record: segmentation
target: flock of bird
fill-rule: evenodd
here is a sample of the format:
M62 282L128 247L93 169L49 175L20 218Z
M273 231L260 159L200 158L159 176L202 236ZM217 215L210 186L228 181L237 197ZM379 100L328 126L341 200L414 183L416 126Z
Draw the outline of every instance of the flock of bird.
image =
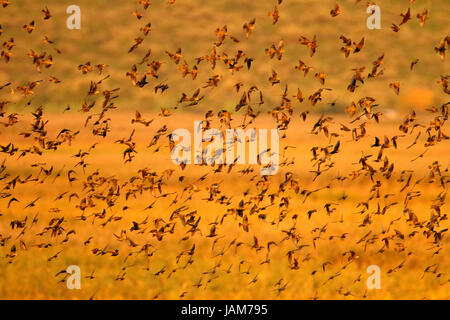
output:
M188 272L198 260L212 260L213 266L202 273L200 279L182 289L178 297L195 296L197 290L206 290L218 279L230 274L247 279L248 287L264 281L261 276L267 265L285 266L293 272L302 269L302 265L315 259L317 267L311 273L311 279L324 272L327 278L316 287L314 298L318 298L329 283L335 282L368 251L381 255L389 251L405 257L403 261L384 272L390 275L406 267L414 251L404 244L409 240L425 242L431 248L429 258L436 262L423 266L423 277L435 277L441 286L448 286L450 275L438 267L447 241L446 197L450 176L444 159L429 159L428 173L424 177L414 170L415 160L425 157L429 149L442 144L448 145L447 124L450 102L426 110L433 119L427 124L421 121L420 114L413 111L399 124L397 136L375 136L370 154L361 154L355 170L331 178L329 174L336 165L335 158L347 141L357 143L369 135L367 127L382 122L384 117L374 97L363 97L344 109L350 121L335 126L335 115L314 114L314 106L322 101L324 92L333 90L326 87L326 72L313 72L313 68L301 60L291 70L320 83L320 88L308 96L298 87L293 94L274 69L267 79L271 87L279 86L282 93L278 105L271 107L265 103L263 89L239 81L232 85L240 99L234 110L209 111L204 115L203 130L209 129L216 120L222 129L252 127L264 106L281 134L280 173L274 176L260 176L254 165L225 164L204 166L209 171L193 182L189 177L188 165L142 168L127 179L104 174L101 167L93 168L88 159L102 140L83 150L73 150L81 131L106 140L112 130L110 114L116 111L120 88L104 89L110 78L109 65L87 62L78 65L79 76L97 73L100 79L91 83L78 111L86 117L84 127L74 130L61 127L56 136L48 135L49 124L43 106L33 107L31 100L25 106L31 110L32 121L27 123L20 113L10 111L9 95L21 96L26 100L36 95L36 89L44 80L33 80L25 84L0 83L0 163L0 240L1 264L14 264L24 251L36 250L48 256L48 263L56 264L70 247L79 241L89 255L121 259L121 267L114 280L119 284L138 266L155 278L170 278L174 273ZM166 51L166 61L153 60L151 47L142 55L138 55L146 37L151 37L152 23L145 24L124 54L135 55L136 61L123 76L138 90L150 90L162 94L170 89L170 82L160 80L160 70L164 64L174 64L184 81L196 81L198 74L212 72L210 79L191 94L179 93L175 107L162 107L158 116L163 120L180 110L193 110L202 104L206 95L223 86L222 77L213 72L220 63L233 74L250 71L258 61L242 50L233 54L219 51L226 41L243 42L258 32L258 20L251 18L242 25L241 34L230 35L227 25L215 29L216 40L206 55L195 58L195 63L188 63L181 49ZM343 214L338 207L348 199L347 194L309 210L292 210L293 205L303 208L318 194L332 190L338 184L358 184L360 180L367 184L366 199L353 204L360 218L356 228L365 233L333 262L314 257L319 247L347 239L360 231L351 230L341 234L330 234L330 223L343 223ZM323 185L312 189L294 173L295 159L286 155L291 147L286 144L289 128L317 116L310 133L323 139L323 144L310 149L311 181ZM25 53L14 51L16 41L0 25L1 64L12 63L18 55L27 54L38 73L26 76L33 78L43 70L55 68L52 54L30 51ZM146 148L169 157L173 144L167 124L154 128L155 120L146 118L137 110L130 126L153 130L154 134ZM51 219L43 221L41 203L47 195L41 193L25 204L19 186L36 185L38 189L56 182L67 186L52 200ZM374 57L372 66L355 68L347 90L352 93L372 79L382 77L384 73L384 54ZM414 147L421 148L421 153L411 160L410 170L397 171L396 164L386 155L388 149L407 150ZM133 128L131 133L114 142L123 148L122 159L126 164L135 161L139 149ZM365 37L355 41L343 35L335 40L346 59L364 50ZM57 168L45 160L47 155L68 147L76 161ZM92 226L103 233L111 231L108 246L96 246L96 232L85 239L77 239L82 225ZM215 178L231 175L248 180L248 188L237 194L227 194L228 185ZM176 253L176 260L161 266L153 262L160 243L170 243L170 250ZM414 207L427 188L435 188L436 192L427 218ZM299 43L312 58L320 48L320 40L314 36L299 36ZM52 19L52 8L44 7L41 21L28 21L23 26L24 35L32 35L42 22ZM25 174L14 172L9 165L20 159L37 156L42 160L31 163ZM283 61L284 41L264 49L268 59ZM285 0L277 0L267 17L276 25L281 19ZM447 35L434 48L437 60L445 61L450 39ZM272 284L272 292L281 297L292 283L282 278ZM364 288L360 293L341 287L336 293L341 297L367 298L368 294ZM139 201L139 208L134 207L143 217L122 225L131 209L130 201ZM377 217L389 217L395 209L401 213L380 229L372 224ZM415 17L408 8L398 24L391 25L396 33ZM141 8L131 13L139 20L143 19L151 0L137 0ZM22 125L20 140L5 141L5 131ZM322 215L327 223L304 234L309 221ZM448 95L450 75L441 75L436 84ZM245 246L262 260L240 259L238 254ZM55 275L55 283L63 283L69 275L61 261L62 270ZM275 236L268 238L255 231L258 225L265 225ZM429 14L426 9L416 14L417 23L423 27ZM337 19L343 11L337 3L330 11L330 16ZM48 36L43 39L58 54L64 54ZM98 274L90 269L84 278L94 282ZM399 95L400 82L385 84ZM166 209L167 217L155 215L157 205ZM51 76L47 81L55 85L67 80ZM243 122L235 126L232 118L243 113ZM228 239L229 227L242 237ZM1 0L5 14L13 1ZM198 253L198 248L209 246L210 254ZM393 186L399 190L386 193L386 186ZM401 224L408 226L408 234L399 230ZM273 254L284 256L284 260L273 260ZM411 73L419 60L411 61ZM363 282L360 273L353 283ZM406 144L407 137L414 137L413 143ZM169 0L167 5L176 5L177 0ZM16 218L15 212L20 212L23 218ZM298 105L306 106L298 113ZM76 219L69 213L77 211ZM215 209L204 209L213 204Z

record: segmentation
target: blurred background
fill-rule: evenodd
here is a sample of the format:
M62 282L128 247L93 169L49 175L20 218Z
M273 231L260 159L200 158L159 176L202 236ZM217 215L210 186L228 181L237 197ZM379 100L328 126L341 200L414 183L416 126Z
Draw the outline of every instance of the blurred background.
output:
M81 0L75 2L81 7L81 30L68 30L66 26L67 14L65 9L75 1L13 1L7 10L0 10L1 24L4 30L0 40L5 41L13 36L16 44L10 62L0 64L0 83L11 82L17 86L33 80L47 80L51 75L63 81L57 85L45 81L36 90L37 95L29 97L34 103L44 105L47 111L63 110L69 104L74 110L79 108L92 80L98 80L102 77L94 72L83 76L76 67L89 61L93 65L102 63L108 65L102 75L112 75L105 85L110 89L121 87L120 95L115 104L122 109L158 110L162 107L174 107L184 91L189 95L214 75L222 75L222 81L218 88L204 90L205 100L190 111L213 109L233 110L241 95L234 93L233 84L243 81L248 86L254 85L264 91L266 103L262 108L269 109L278 104L286 84L293 96L300 87L306 98L323 85L313 76L318 72L326 72L325 87L332 88L311 111L342 112L351 102L365 96L376 97L381 109L424 108L434 105L441 105L446 99L441 86L436 83L449 69L448 59L443 62L433 50L450 31L448 20L450 2L445 0L419 0L412 4L412 20L397 33L392 31L391 24L401 22L400 13L406 13L409 1L377 1L381 9L381 30L369 30L366 26L366 2L340 1L342 14L334 18L329 15L336 2L308 0L297 1L285 0L280 6L280 20L274 25L267 12L274 10L275 1L189 0L177 0L175 5L168 5L166 0L153 1L146 11L138 1L104 0L91 1ZM216 40L215 29L228 26L228 32L241 42L236 43L228 39L217 50L218 55L226 51L231 56L241 49L254 59L251 70L244 69L232 75L220 62L213 71L206 60L199 64L199 77L193 81L185 81L177 67L166 55L166 50L173 53L181 47L183 58L192 68L196 58L210 54ZM149 85L137 89L125 75L134 64L138 64L150 48L152 60L163 62L158 79L148 77ZM384 76L368 80L352 94L346 90L353 74L352 68L366 67L365 73L370 72L372 62L384 53ZM53 57L54 65L39 73L27 53L31 50L40 53L46 52ZM365 45L362 51L345 58L340 49L342 45L341 34L357 43L364 37ZM270 59L264 49L284 40L285 50L282 60ZM131 54L127 53L137 37L143 35L139 29L151 21L151 31L142 44ZM298 40L301 35L311 40L315 34L318 40L318 50L311 59L308 47L300 44ZM294 69L299 59L314 68L307 77ZM256 17L255 30L247 40L242 25ZM11 107L19 109L24 105L19 96L9 96L4 89L0 95L16 103ZM281 77L281 83L272 87L268 81L273 68ZM423 28L415 15L427 8L429 15ZM22 26L35 20L37 30L27 35ZM169 90L155 94L153 87L161 83L168 84ZM392 82L401 82L399 97L387 85ZM46 4L51 10L52 18L44 22L42 11ZM138 67L138 72L149 71L144 63ZM420 59L412 72L409 65L416 59ZM55 44L43 43L45 35ZM310 107L308 100L302 103L305 109ZM143 14L139 20L132 12ZM54 48L61 50L61 54L56 53Z

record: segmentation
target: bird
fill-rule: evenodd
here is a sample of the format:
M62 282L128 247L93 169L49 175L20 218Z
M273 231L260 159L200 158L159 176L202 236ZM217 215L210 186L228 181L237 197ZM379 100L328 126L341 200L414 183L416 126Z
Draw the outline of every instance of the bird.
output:
M443 68L450 39L446 34L430 36L431 29L444 30L443 19L436 13L428 26L429 9L416 10L414 0L400 14L401 20L392 22L389 42L377 41L388 35L344 30L345 16L360 8L361 1L355 0L355 9L337 3L325 10L311 10L298 25L290 24L295 5L288 1L277 0L267 6L245 5L238 15L230 15L231 9L210 1L199 5L171 0L155 4L148 0L138 0L135 8L116 6L102 26L94 19L83 20L83 32L71 31L63 37L83 37L86 46L68 46L53 28L59 24L52 15L62 8L30 3L25 11L11 1L0 0L5 13L0 32L0 62L5 70L0 89L0 251L10 276L26 273L31 265L45 264L47 272L42 279L50 289L39 293L40 298L69 297L75 292L57 289L70 278L68 264L80 266L82 288L107 284L104 291L80 290L81 297L108 297L170 299L239 296L296 299L346 298L369 299L382 297L383 291L365 290L366 261L380 266L383 284L386 276L394 283L403 278L439 283L432 296L443 297L449 284L445 253L448 245L447 198L450 164L446 157L448 144L449 77ZM430 286L418 286L415 290L403 291L393 286L389 294L397 299L431 295ZM406 58L404 37L427 38ZM112 28L110 22L123 13L128 28ZM9 286L5 297L20 297L22 288ZM154 288L149 292L136 285L143 279L150 279ZM291 282L300 274L308 285ZM15 20L22 21L17 32L10 28ZM417 79L427 90L417 90ZM318 25L327 33L311 30Z
M303 36L300 36L299 40L301 44L306 46L310 48L310 55L311 57L315 54L318 47L316 34L311 41L307 38Z
M47 6L45 8L41 10L44 15L44 19L43 17L44 20L49 20L52 16Z
M255 27L256 20L254 17L250 22L246 23L243 25L243 29L244 29L246 33L246 37L249 38L252 32Z
M274 24L276 24L278 21L280 16L279 15L279 11L277 6L275 6L273 10L273 12L270 12L269 11L268 16L272 17L273 23Z
M335 6L334 7L330 12L330 15L333 17L335 17L341 14L342 12L340 8L340 5L336 2Z

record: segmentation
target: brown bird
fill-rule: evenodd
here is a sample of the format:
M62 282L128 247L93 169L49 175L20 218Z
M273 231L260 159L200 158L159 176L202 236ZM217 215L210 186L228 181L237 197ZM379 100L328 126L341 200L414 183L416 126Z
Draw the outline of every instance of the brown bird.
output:
M246 23L243 25L243 29L244 29L246 33L246 37L249 38L250 34L251 36L252 31L255 27L256 18L255 20L255 18L250 21L251 22Z
M270 48L266 49L265 50L266 54L268 54L272 60L273 57L276 56L278 60L281 60L282 56L284 52L284 42L285 41L281 40L276 47L273 43Z
M415 60L411 62L410 67L411 72L415 66L419 61L419 59L415 59Z
M48 8L47 7L46 5L45 9L43 9L41 10L44 15L44 18L42 19L46 20L50 19L52 16Z
M425 23L428 16L428 11L427 9L423 9L425 10L421 13L417 14L417 16L415 16L419 19L420 23L420 26L423 27Z
M273 68L272 70L272 74L270 78L269 76L269 81L272 85L272 86L276 84L280 83L280 79L277 73Z
M395 83L391 83L390 82L389 87L394 89L395 92L398 96L400 89L400 83L398 82L393 82Z
M450 43L450 36L448 36L446 37L441 39L440 43L438 47L435 47L435 52L439 54L441 58L442 62L445 59L447 48Z
M317 38L315 34L312 41L311 41L306 38L307 37L301 36L299 39L300 43L310 48L310 56L312 57L315 53L318 47L317 42Z
M269 12L268 15L268 16L272 17L273 24L276 24L278 22L279 18L279 11L277 6L275 6L273 12Z
M355 43L355 42L353 43L355 47L353 52L354 54L360 52L362 49L364 45L365 40L364 36L360 41L359 43Z
M400 14L400 15L402 18L402 20L399 25L400 26L406 23L411 19L410 8L408 8L407 12L404 14Z
M22 27L29 33L27 34L31 34L35 29L35 24L34 20L29 23L30 24L26 24Z
M338 3L336 1L335 7L330 11L330 15L333 17L335 17L341 14L342 12Z

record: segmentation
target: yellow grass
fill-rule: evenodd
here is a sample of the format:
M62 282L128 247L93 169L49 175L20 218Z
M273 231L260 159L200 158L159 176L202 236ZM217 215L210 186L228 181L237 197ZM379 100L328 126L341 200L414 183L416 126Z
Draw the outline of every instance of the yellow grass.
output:
M415 138L414 134L399 140L399 149L386 149L385 153L396 166L393 175L388 182L383 177L380 199L370 200L371 225L359 227L366 214L358 214L357 203L367 200L372 184L367 177L341 183L330 178L345 176L360 168L358 162L362 154L377 154L371 146L375 136L398 134L398 121L389 121L368 127L368 136L357 142L350 141L348 134L339 138L343 142L341 151L333 159L336 167L313 182L311 146L328 144L328 139L322 135L309 133L318 116L312 116L304 123L299 117L295 117L286 139L281 141L280 150L289 145L297 148L287 149L283 158L295 158L295 164L281 168L278 174L270 178L269 194L276 191L286 172L291 171L299 181L301 190L311 190L328 185L332 187L315 193L305 203L301 195L288 190L284 195L290 198L289 208L279 207L280 198L276 198L273 206L267 208L265 221L258 219L257 214L249 215L249 232L245 232L239 225L243 218L228 216L217 228L217 237L208 238L210 223L221 219L229 208L237 207L239 200L250 201L245 207L250 208L258 191L256 184L261 178L258 171L244 176L238 172L246 167L237 165L230 174L212 174L212 167L189 165L183 171L171 162L166 135L157 146L146 148L157 129L166 124L170 132L177 128L186 128L192 131L193 120L201 120L201 116L179 114L166 119L154 114L142 114L147 119L156 119L149 127L131 123L134 113L111 113L113 128L106 138L93 139L89 129L83 129L70 146L65 145L55 152L45 150L45 156L10 157L6 159L8 180L18 175L23 179L30 174L42 181L17 185L13 191L19 201L6 208L8 198L3 200L0 222L0 235L12 237L0 250L3 258L13 245L23 240L29 250L19 250L14 258L4 258L0 283L0 297L5 298L117 298L146 299L150 298L175 299L185 292L184 298L261 299L345 298L337 292L340 288L353 294L346 298L362 297L366 290L368 299L406 298L449 298L448 273L448 237L442 238L440 254L432 255L438 249L421 232L410 238L413 228L402 212L406 192L398 193L406 182L398 182L402 170L414 170L413 181L426 177L412 189L422 191L421 197L410 200L409 206L422 222L430 218L430 206L442 190L438 182L427 183L428 167L434 160L440 161L442 173L447 175L449 150L447 142L430 149L424 158L411 162L422 150L423 141L408 150L404 150ZM93 220L92 214L101 212L107 206L99 199L94 201L95 207L85 210L86 221L79 220L82 211L76 207L89 192L83 185L87 176L98 170L99 176L116 178L122 192L114 206L106 209L106 218ZM159 242L151 233L155 219L161 218L168 222L173 211L183 205L190 207L185 213L195 210L201 219L198 233L186 240L182 240L189 228L183 226L178 218L174 218L175 230ZM160 192L145 191L125 201L125 193L134 186L125 182L138 175L137 170L145 167L159 175L167 168L175 171L170 178L163 178L162 194L177 192L164 198L154 198ZM85 117L70 115L49 116L48 136L53 137L63 128L73 129L82 128ZM95 270L95 279L82 279L82 290L67 290L63 275L54 275L71 264L80 265L83 277ZM290 270L286 253L296 247L291 240L281 241L292 224L292 215L298 215L296 226L301 245L309 245L295 254L301 264L298 270ZM133 129L138 152L132 162L124 164L121 153L126 147L113 142L130 135ZM87 166L84 173L80 167L75 168L77 180L69 183L66 174L80 159L72 157L80 150L86 151L92 143L102 141L85 159ZM366 289L366 268L373 264L380 266L382 273L382 290ZM52 218L65 216L64 233L56 237L38 235ZM29 221L36 213L39 221L18 238L21 229L11 230L10 221L28 216ZM209 195L208 188L214 183L219 183L221 194L232 198L230 205L205 200ZM381 231L398 218L384 236L395 235L394 228L400 231L407 237L403 240L394 237L383 253L376 253L383 247ZM333 280L325 281L348 263L341 253L354 250L358 257ZM190 249L195 242L196 247L192 265L182 269L189 257L183 256L176 264L176 257L181 251ZM19 124L2 131L2 141L8 141L27 126ZM105 247L109 250L119 249L120 254L114 257L108 255L96 256L91 249ZM130 232L132 221L141 222L147 217L148 221L144 233ZM30 168L31 163L42 163L43 168L53 167L54 173L47 178L38 174L40 167ZM119 235L122 228L137 245L132 249L127 241L119 242L112 234ZM384 215L374 214L378 203L383 204L399 201ZM373 244L355 243L369 231L379 235ZM266 257L266 243L273 240L279 245L271 247L269 264L259 265ZM270 128L275 125L269 117L262 117L254 126ZM289 283L284 291L278 296L275 283L282 278ZM330 131L339 132L339 123L348 123L348 118L336 117ZM313 247L314 228L328 227ZM152 256L147 259L139 250L146 243L151 244ZM198 189L185 204L188 192L182 192L185 186L195 185ZM57 196L66 191L81 196L68 201L67 196L55 202ZM337 210L329 216L325 212L324 203L336 203ZM234 240L244 243L237 248L233 246L222 255L216 256ZM438 272L423 274L426 266L438 264ZM252 247L255 235L264 249L257 252ZM122 220L100 226L113 214ZM30 144L24 139L13 142L21 149ZM65 233L72 229L76 231L64 244ZM38 197L36 207L24 209L26 205ZM115 280L122 269L127 273L124 280ZM49 248L37 248L32 246L41 243L51 243ZM309 220L306 213L313 208L319 209ZM401 269L387 273L402 262L406 261ZM59 257L49 262L48 258L61 250ZM284 209L286 217L278 223L280 212ZM143 210L155 200L156 204L152 210ZM349 233L345 239L328 237ZM266 198L257 206L262 207L270 203ZM198 180L204 173L210 173L205 181ZM96 191L106 194L106 184ZM444 219L438 229L449 227ZM186 177L182 184L177 180L182 174ZM193 287L202 278L202 288ZM257 283L247 284L258 274ZM154 276L165 265L165 273ZM387 200L382 199L388 193L395 194ZM89 237L93 237L90 244L82 245ZM322 263L330 261L323 272ZM441 209L444 213L449 208L446 204ZM216 121L211 125L218 128L220 124ZM232 123L237 124L242 120L237 118ZM171 204L176 196L179 203ZM61 177L54 179L60 169ZM153 152L161 144L160 152ZM50 212L57 207L61 212ZM382 165L370 162L376 168ZM354 283L360 274L361 281ZM242 195L248 188L248 196Z

